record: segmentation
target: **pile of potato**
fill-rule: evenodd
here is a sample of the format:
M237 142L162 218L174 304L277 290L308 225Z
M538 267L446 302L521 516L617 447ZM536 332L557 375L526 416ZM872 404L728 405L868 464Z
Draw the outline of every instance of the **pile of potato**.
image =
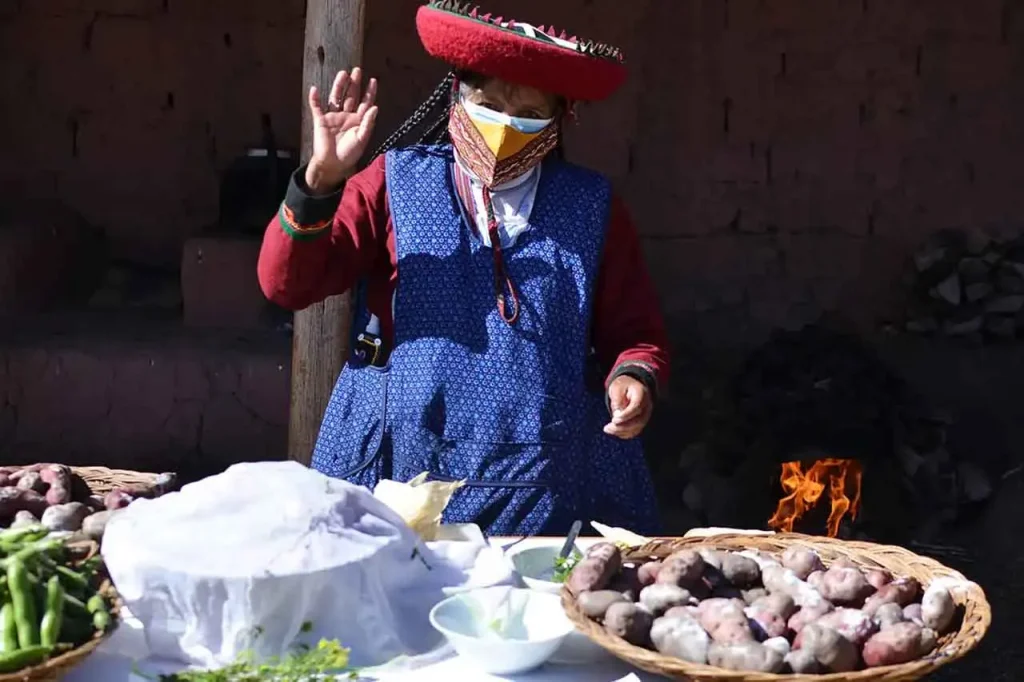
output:
M69 467L59 464L37 464L23 467L0 467L0 528L21 528L41 524L51 531L78 533L99 542L111 516L138 498L153 498L177 487L176 475L169 473L159 475L151 486L134 488L121 488L110 491L104 496L94 495L84 480L74 474Z
M756 551L731 552L710 549L680 550L662 560L625 564L620 549L610 542L592 546L571 572L566 584L584 615L603 624L606 631L635 645L656 650L665 655L735 671L808 674L845 672L913 661L935 650L938 637L952 629L956 608L948 589L935 585L925 589L913 578L895 577L881 570L863 571L849 562L839 561L826 568L814 550L792 546L779 559Z

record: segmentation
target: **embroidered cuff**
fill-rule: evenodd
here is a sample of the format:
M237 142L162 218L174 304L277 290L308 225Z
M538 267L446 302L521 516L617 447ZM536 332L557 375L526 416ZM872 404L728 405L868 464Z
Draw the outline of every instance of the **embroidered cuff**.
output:
M657 398L658 392L658 386L654 371L652 367L646 363L634 360L630 360L619 364L609 376L606 385L610 385L610 383L620 376L629 376L643 383L648 390L653 400ZM606 391L606 405L611 411L610 399Z
M301 240L315 239L328 232L341 199L342 188L328 195L314 196L305 183L305 168L304 164L292 176L288 186L285 198L281 205L278 216L282 229L293 238Z

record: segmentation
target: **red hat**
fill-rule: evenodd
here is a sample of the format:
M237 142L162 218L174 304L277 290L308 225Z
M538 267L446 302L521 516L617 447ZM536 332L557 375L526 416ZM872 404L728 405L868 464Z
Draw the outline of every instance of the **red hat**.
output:
M619 49L609 45L580 40L552 28L534 27L528 24L483 14L469 3L452 0L432 0L417 11L417 27L422 43L429 54L458 68L528 86L572 100L594 101L604 99L617 90L624 82L627 74L622 53Z

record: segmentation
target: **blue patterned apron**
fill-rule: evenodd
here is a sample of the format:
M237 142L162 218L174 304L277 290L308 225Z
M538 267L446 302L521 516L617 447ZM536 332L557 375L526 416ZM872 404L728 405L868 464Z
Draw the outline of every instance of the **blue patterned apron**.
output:
M498 314L494 295L492 254L469 226L451 180L452 151L448 145L391 151L386 158L387 191L396 235L398 283L394 301L394 348L386 368L350 361L340 376L325 414L311 465L320 472L372 488L382 478L406 481L425 471L435 480L468 480L445 512L445 523L475 522L491 534L564 534L575 519L597 520L647 533L658 532L653 486L638 441L622 441L601 432L608 418L603 391L587 384L592 304L610 205L610 187L599 175L554 159L545 161L529 230L504 252L506 268L518 291L522 312L511 327Z

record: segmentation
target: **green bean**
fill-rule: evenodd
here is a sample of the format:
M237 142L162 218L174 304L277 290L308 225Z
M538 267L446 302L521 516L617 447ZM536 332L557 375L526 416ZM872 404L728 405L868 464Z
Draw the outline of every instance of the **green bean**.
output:
M6 602L0 609L0 653L6 653L14 651L18 649L18 640L17 629L13 605L12 603Z
M47 585L46 600L46 609L40 625L40 641L43 646L55 646L58 642L63 618L64 596L64 589L58 576L54 575L50 579Z
M25 668L36 665L44 660L52 651L53 647L34 645L36 646L27 647L11 652L0 654L0 673L5 673L19 671Z
M25 541L26 538L38 539L46 536L50 531L45 526L33 524L33 525L16 528L10 528L0 532L0 544L7 545Z
M7 570L8 583L10 589L17 630L19 645L22 649L39 645L39 636L37 612L33 592L33 587L29 579L24 563L19 560L12 560L8 563Z

